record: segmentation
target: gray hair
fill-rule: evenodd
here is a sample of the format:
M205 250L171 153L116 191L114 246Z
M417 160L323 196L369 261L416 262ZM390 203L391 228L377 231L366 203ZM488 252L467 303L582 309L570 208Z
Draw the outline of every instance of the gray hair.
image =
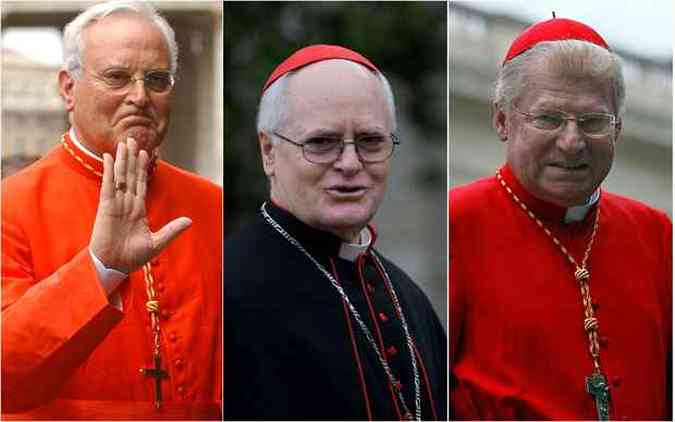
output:
M82 55L84 48L82 33L88 26L110 15L126 13L136 14L155 24L163 35L170 54L170 71L175 74L177 69L178 55L178 48L173 30L169 24L149 3L131 0L116 0L94 5L83 12L65 26L63 45L63 57L64 61L63 68L75 76L79 75L79 71L82 67Z
M581 78L595 80L606 80L612 84L614 111L620 119L624 111L625 87L621 63L618 55L589 42L576 40L542 42L503 65L499 72L494 91L494 100L502 109L509 110L513 101L517 98L526 84L524 80L530 66L536 62L546 63L549 69L564 78Z
M286 118L285 113L288 107L286 106L288 98L287 93L288 80L299 71L292 71L285 74L270 85L263 95L260 101L257 119L257 133L265 132L270 133L278 130L284 119ZM385 76L379 72L374 72L378 78L382 82L388 111L395 130L397 126L396 110L393 92L391 86ZM360 68L364 66L348 60L343 60L355 66Z

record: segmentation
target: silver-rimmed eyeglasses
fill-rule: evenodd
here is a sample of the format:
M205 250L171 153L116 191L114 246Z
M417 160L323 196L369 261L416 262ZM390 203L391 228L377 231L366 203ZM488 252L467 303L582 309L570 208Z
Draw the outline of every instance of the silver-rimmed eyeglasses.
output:
M282 135L275 131L273 134L283 140L301 148L305 159L311 163L320 164L331 164L338 160L342 153L346 145L351 144L355 147L356 152L361 162L371 164L385 161L391 157L393 153L395 145L400 143L395 134L369 134L360 136L353 140L346 140L336 136L323 135L313 136L302 142L296 142Z
M109 89L118 93L126 93L135 82L139 80L143 81L144 88L152 92L160 94L165 94L171 91L175 83L175 76L168 70L153 70L145 72L142 76L134 76L128 70L120 68L113 68L107 69L99 74L90 72L83 68L86 73L102 83Z
M617 119L615 115L606 113L586 113L578 115L572 115L559 111L538 111L534 113L523 112L516 107L512 106L515 111L526 117L529 122L537 129L554 132L560 130L566 125L568 121L575 121L577 126L584 135L590 138L602 138L614 133L615 126L617 125Z

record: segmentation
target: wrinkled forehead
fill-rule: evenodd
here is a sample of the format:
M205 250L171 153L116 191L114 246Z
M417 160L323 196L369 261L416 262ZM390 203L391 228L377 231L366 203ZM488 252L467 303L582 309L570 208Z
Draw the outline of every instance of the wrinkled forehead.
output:
M523 77L522 87L515 101L521 106L561 107L570 106L574 108L568 111L581 112L614 112L612 83L605 77L573 72L561 72L559 68L546 66L545 62L542 66L535 66L533 62L531 65L526 67Z
M83 28L81 38L81 44L83 55L87 53L88 45L99 47L101 45L111 48L114 46L139 44L139 46L147 42L149 38L153 38L161 40L161 44L168 54L169 47L158 25L150 19L136 12L127 10L120 10L90 22L87 26Z

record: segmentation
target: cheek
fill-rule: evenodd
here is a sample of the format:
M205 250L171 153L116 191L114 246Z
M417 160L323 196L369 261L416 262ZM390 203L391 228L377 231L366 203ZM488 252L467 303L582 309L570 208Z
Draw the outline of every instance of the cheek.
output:
M388 178L389 170L389 163L381 165L382 167L376 169L370 174L376 184L383 189L386 188Z
M516 148L516 153L522 163L532 167L538 167L551 153L550 149L555 148L555 141L535 134L524 134L522 138L519 139L515 146Z
M305 163L302 156L284 155L275 161L275 172L285 191L291 192L298 198L306 198L315 196L319 190L319 186L325 171L322 171L321 166L314 166L309 163Z
M113 124L115 114L121 102L117 98L108 96L99 95L98 97L93 97L91 101L91 109L96 115L97 119L101 119L106 124Z
M592 151L592 158L594 162L597 166L599 171L603 172L607 172L611 166L613 162L614 152L614 148L612 144L603 145L596 149Z
M171 109L171 102L169 98L160 98L154 102L156 111L158 115L158 119L165 123L168 121Z
M374 187L373 192L374 193L373 198L378 202L383 198L385 193L387 189L389 169L389 163L384 163L378 166L367 170L373 186Z

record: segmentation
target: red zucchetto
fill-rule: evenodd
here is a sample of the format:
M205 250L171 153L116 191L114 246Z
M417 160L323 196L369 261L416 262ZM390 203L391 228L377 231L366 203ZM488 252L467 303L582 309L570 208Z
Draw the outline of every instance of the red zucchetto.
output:
M285 74L310 64L325 60L336 59L340 59L349 60L360 64L374 71L380 72L370 61L360 54L344 47L333 45L318 44L305 47L295 52L280 64L272 73L267 80L262 91L263 93L272 83Z
M568 40L572 39L586 41L597 45L609 50L609 47L603 38L594 30L590 27L580 22L569 19L559 18L554 18L549 20L537 23L524 30L512 43L503 62L503 64L533 47L540 42L549 41L553 41Z

